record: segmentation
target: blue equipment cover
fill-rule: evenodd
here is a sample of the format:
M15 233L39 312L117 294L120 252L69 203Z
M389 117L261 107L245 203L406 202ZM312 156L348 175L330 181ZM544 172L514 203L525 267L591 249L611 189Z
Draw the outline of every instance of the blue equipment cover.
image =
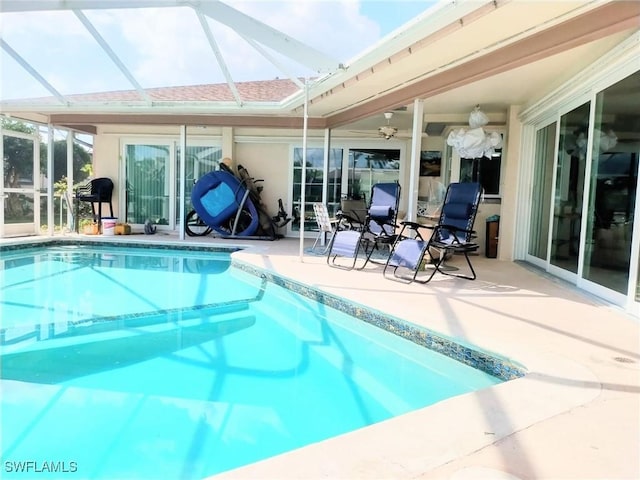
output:
M191 197L193 206L202 221L222 235L227 236L252 236L256 231L259 224L259 216L255 206L250 197L246 195L247 190L233 174L220 170L210 172L203 176L194 186ZM241 216L243 221L236 226L237 231L232 231L237 213L241 207L249 214ZM251 220L247 221L248 216Z

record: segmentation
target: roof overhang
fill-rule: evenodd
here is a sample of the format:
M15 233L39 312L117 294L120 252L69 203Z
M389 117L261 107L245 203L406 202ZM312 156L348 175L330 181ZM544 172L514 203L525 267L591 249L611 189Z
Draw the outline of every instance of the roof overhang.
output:
M496 83L492 101L503 105L520 104L533 94L538 94L566 80L584 68L613 46L640 29L640 1L591 2L488 2L436 31L423 30L426 34L420 41L398 46L392 54L355 72L354 65L349 66L350 77L311 99L310 113L327 117L329 127L336 127L410 103L415 99L428 99L489 78L496 78L505 72L521 70L521 82L516 86L519 90L529 93L529 97L510 97L511 86ZM463 108L466 113L478 101L468 97ZM546 75L527 73L526 66L532 70L546 68ZM567 61L561 63L564 67L558 68L553 59L563 55ZM411 27L420 29L421 23ZM412 35L407 35L407 40L413 40Z

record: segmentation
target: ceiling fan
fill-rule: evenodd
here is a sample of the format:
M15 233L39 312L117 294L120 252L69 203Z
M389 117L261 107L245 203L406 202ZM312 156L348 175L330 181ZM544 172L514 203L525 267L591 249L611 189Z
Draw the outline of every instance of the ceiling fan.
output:
M378 135L388 140L392 138L397 134L398 130L397 128L390 125L390 121L393 116L393 112L384 112L384 116L387 121L387 125L385 125L378 127Z
M394 114L392 111L383 112L386 120L386 124L380 126L376 129L372 128L371 130L350 130L350 133L362 136L382 138L388 140L395 138L411 138L411 131L401 131L395 126L391 124L391 120ZM423 133L421 137L426 137L427 135Z

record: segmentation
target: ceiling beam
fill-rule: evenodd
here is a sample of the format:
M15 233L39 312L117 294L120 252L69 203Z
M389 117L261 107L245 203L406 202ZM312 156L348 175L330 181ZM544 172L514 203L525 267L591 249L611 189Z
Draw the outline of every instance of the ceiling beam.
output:
M280 128L291 129L302 128L304 120L300 117L278 116L269 115L261 116L183 115L167 114L77 114L63 113L49 115L49 122L55 125L65 125L72 129L74 125L170 125L238 127ZM324 118L309 118L309 128L325 128L326 122Z
M256 42L250 38L245 37L241 35L242 38L248 43L266 59L279 70L284 74L295 84L301 89L304 89L304 83L302 82L295 76L283 65L278 61L267 51L263 48Z
M71 130L82 133L93 135L97 135L97 127L93 125L80 125L77 124L73 125L57 125L59 126Z

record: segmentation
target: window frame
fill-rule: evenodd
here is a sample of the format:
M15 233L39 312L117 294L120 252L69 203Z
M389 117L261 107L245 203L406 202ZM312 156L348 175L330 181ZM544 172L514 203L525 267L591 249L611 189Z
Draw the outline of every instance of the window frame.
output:
M119 139L120 160L118 177L120 182L127 180L127 145L150 145L167 147L169 153L167 186L169 219L166 225L157 225L158 229L173 231L180 228L179 210L180 194L179 187L180 177L179 179L178 151L180 147L180 137L176 135L131 135L122 135ZM222 149L222 142L219 136L210 136L204 137L187 135L187 147L216 147ZM120 188L118 199L118 211L116 215L124 221L127 215L126 189ZM186 195L185 200L188 204L190 199ZM129 222L133 225L139 226L143 225ZM200 176L209 172L200 172ZM171 181L172 177L176 181ZM186 177L189 178L189 172ZM185 215L189 212L185 211Z
M342 150L342 160L341 185L340 198L336 199L338 203L347 194L349 169L349 151L354 150L399 150L399 158L398 180L401 185L404 183L407 170L410 167L406 164L408 160L407 157L408 146L403 142L398 140L372 140L368 141L359 139L349 140L347 139L331 140L330 149L335 150ZM288 192L289 200L289 204L298 207L297 200L293 198L294 173L295 165L295 153L296 149L302 149L302 143L295 142L290 144L289 165L289 183L290 187ZM307 144L307 149L318 149L323 150L325 147L322 143L315 141ZM299 228L294 229L291 221L287 228L287 234L299 235ZM315 220L310 227L307 225L308 219L305 219L305 235L315 228ZM322 199L323 203L327 203L326 193L324 190L326 187L326 177L323 186ZM330 214L332 212L332 206L339 209L339 204L333 201L332 204L328 205ZM367 191L366 195L367 201L370 193L371 192ZM325 170L324 174L325 178L327 174ZM309 201L305 202L310 205Z

